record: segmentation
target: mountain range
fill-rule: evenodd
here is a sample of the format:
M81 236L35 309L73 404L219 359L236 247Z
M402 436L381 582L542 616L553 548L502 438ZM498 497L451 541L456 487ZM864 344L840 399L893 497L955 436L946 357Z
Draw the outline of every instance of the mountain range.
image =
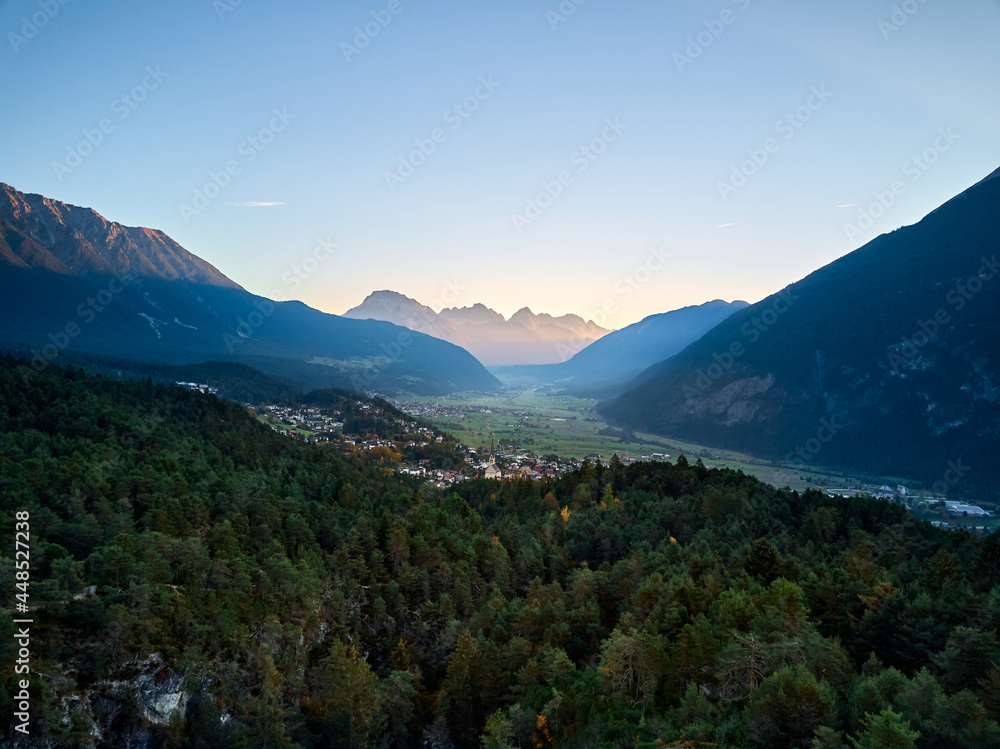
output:
M1000 443L1000 211L1000 169L914 224L886 234L756 304L719 301L653 316L613 333L575 316L536 315L526 308L507 319L481 304L436 312L400 294L380 290L342 317L326 314L298 302L277 302L252 294L157 230L121 226L92 211L0 185L0 346L28 353L36 370L43 369L64 351L171 366L216 361L246 364L280 380L257 382L241 373L225 375L241 387L293 388L326 387L432 394L503 387L483 365L488 362L505 381L605 397L598 410L614 425L716 447L738 449L761 459L923 479L943 490L960 479L965 487L988 486L997 473L995 455ZM512 358L551 357L568 359L543 365L498 366Z
M93 210L70 205L35 194L22 193L0 182L0 261L14 267L42 269L68 276L90 276L115 273L172 281L177 280L236 289L242 288L210 264L186 250L161 231L143 228L130 228L108 220Z
M776 294L733 315L677 355L642 372L622 395L599 406L602 413L613 422L714 446L744 450L766 459L837 466L880 474L920 477L942 489L961 480L965 486L988 486L998 473L996 457L1000 442L1000 198L999 169L918 222L879 237Z
M344 317L355 319L369 319L386 321L448 341L467 350L486 366L526 364L549 364L564 361L582 348L607 335L610 331L571 313L557 317L545 313L535 314L527 306L517 311L509 319L480 303L467 307L442 309L439 313L415 300L393 291L374 291L360 305L345 312Z
M504 382L531 386L546 385L577 393L600 393L627 382L650 366L672 357L736 312L748 306L748 302L715 300L704 304L649 316L634 324L610 333L586 347L564 362L550 365L494 367L490 370Z
M192 254L160 231L112 223L94 211L19 191L6 184L0 185L0 344L29 351L35 369L43 369L65 349L170 364L189 364L212 360L243 362L259 370L317 387L337 386L388 392L399 389L430 394L500 388L500 383L469 353L445 341L384 322L347 319L321 312L296 301L277 302L249 293L210 264Z

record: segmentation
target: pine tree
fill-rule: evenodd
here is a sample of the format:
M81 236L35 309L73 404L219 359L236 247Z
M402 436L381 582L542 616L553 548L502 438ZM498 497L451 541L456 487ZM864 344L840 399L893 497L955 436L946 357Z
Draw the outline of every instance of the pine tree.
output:
M854 749L916 749L916 741L920 734L911 730L909 722L903 718L902 714L894 712L891 708L887 707L877 715L867 713L863 721L863 730L857 738L850 737Z

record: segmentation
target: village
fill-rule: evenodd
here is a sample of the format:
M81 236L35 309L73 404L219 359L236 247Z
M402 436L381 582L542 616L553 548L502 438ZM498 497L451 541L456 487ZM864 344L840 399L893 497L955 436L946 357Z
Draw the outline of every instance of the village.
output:
M329 445L343 452L381 463L404 475L420 478L441 489L474 478L501 480L523 479L536 481L556 478L581 467L584 460L609 462L611 456L592 453L581 459L539 453L510 440L492 441L489 447L467 446L444 431L428 424L431 418L464 419L474 412L491 413L490 409L429 403L369 401L345 395L339 396L336 403L297 406L244 404L250 413L279 433L304 442ZM943 529L963 529L986 534L996 526L995 512L968 501L951 500L913 490L901 485L893 487L846 479L842 488L815 486L831 496L846 498L867 495L900 504L917 516ZM672 456L663 452L651 452L637 457L617 454L625 465L640 461L668 461ZM176 384L203 392L216 392L207 385L186 382ZM526 419L528 413L512 410L507 415Z
M259 419L280 433L305 442L335 446L345 453L368 455L393 466L398 473L422 478L441 488L473 478L541 480L560 476L581 466L581 460L536 455L525 448L510 448L487 451L464 445L437 429L422 424L412 416L388 413L384 408L359 400L352 400L340 407L261 405L243 404ZM363 422L368 431L357 428Z

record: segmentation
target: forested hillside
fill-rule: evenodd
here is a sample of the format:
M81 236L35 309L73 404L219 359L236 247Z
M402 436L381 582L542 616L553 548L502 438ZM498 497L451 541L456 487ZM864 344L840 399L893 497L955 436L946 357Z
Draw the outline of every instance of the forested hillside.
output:
M31 524L32 740L35 746L252 747L840 747L994 747L1000 744L1000 674L996 629L1000 619L1000 539L940 531L888 503L783 492L741 474L684 463L588 466L555 482L472 482L444 493L272 432L231 402L153 382L117 382L53 366L24 380L13 359L0 359L0 525L3 529L3 581L12 581L14 512L29 511ZM10 705L14 695L13 584L0 587L0 704Z
M597 407L614 425L752 454L759 459L793 462L804 460L800 449L811 440L822 447L822 456L810 449L804 461L856 473L897 476L930 483L939 480L949 461L960 457L970 469L955 491L977 499L998 497L1000 433L1000 289L997 250L1000 239L1000 168L914 224L883 235L748 308L734 314L676 356L655 365L630 382L628 392Z

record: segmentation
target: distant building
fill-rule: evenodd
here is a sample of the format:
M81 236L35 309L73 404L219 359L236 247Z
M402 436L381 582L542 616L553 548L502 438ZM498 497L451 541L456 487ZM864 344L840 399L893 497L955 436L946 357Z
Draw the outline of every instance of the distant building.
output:
M491 434L491 450L486 469L485 468L484 477L488 479L502 479L503 475L502 470L497 466L495 461L493 439Z
M958 503L950 504L949 502L948 510L959 515L963 515L980 517L984 517L990 514L979 506Z
M502 479L502 470L495 464L495 457L491 454L488 460L488 463L483 476L488 479Z

